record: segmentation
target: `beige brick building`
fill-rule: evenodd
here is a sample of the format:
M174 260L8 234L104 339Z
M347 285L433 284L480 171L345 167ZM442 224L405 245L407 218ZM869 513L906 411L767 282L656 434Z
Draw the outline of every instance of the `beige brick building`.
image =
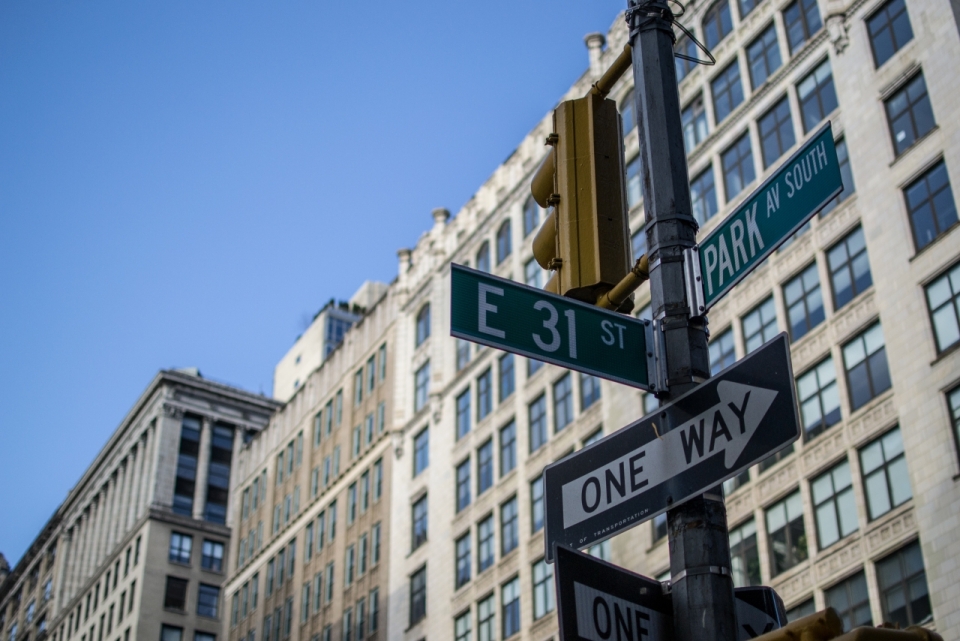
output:
M156 376L0 588L0 628L4 641L31 640L122 641L149 639L208 641L219 635L223 605L221 586L225 576L232 516L228 491L232 462L242 443L264 427L278 405L272 400L199 377L196 371L164 371Z
M294 392L266 429L239 452L233 490L237 517L233 531L230 576L225 588L229 609L224 624L224 638L241 640L342 639L346 628L361 638L384 639L390 621L388 571L391 547L390 503L393 462L391 433L395 373L400 367L394 352L394 335L397 312L397 292L369 282L357 294L380 292L379 299L364 302L362 314L318 367L302 374ZM287 380L294 380L284 369L297 362L300 351L312 348L298 341L276 369ZM324 323L323 312L313 323Z

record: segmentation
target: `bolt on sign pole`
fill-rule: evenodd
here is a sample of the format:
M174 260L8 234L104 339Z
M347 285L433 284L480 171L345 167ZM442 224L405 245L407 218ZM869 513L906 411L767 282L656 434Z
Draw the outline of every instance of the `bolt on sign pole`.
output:
M667 392L658 394L663 401L678 397L710 377L705 317L690 316L684 277L683 251L695 246L698 226L693 216L681 122L674 54L673 14L666 0L627 0L633 61L643 196L648 244L651 302L654 318L658 320L665 350ZM667 512L674 615L674 630L676 641L737 641L735 605L725 508L719 489L688 501Z

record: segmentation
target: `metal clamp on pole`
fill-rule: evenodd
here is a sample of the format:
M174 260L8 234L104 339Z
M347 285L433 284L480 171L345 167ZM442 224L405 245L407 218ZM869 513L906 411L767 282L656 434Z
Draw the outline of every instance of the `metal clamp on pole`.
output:
M706 307L704 296L698 245L683 250L684 272L684 277L686 292L686 297L689 304L689 317L696 317L704 314Z
M723 576L730 576L730 571L727 567L710 565L711 566L703 566L686 568L680 572L674 577L671 578L671 584L675 584L689 576L696 575L711 574L715 574Z

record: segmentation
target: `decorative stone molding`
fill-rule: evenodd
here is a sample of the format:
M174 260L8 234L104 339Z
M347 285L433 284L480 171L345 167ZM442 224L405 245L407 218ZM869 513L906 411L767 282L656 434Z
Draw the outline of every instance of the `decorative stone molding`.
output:
M848 428L852 445L857 446L892 424L898 419L898 413L892 393L888 392L885 399L878 402L873 408L868 410L850 423Z
M816 231L819 247L826 247L832 245L841 235L846 233L859 223L859 219L855 208L845 206L849 199L855 198L855 194L853 194L826 217L818 220Z
M775 580L771 582L774 586L778 593L785 602L790 602L796 597L810 590L811 588L811 572L805 567L801 570L797 570L793 575L788 577L781 583Z
M891 546L891 544L899 542L907 536L916 532L917 527L915 515L911 505L907 510L885 522L880 524L866 534L867 549L871 556L875 553Z
M394 450L395 457L397 460L401 459L403 455L404 437L403 433L400 429L395 431L391 431L392 446Z
M162 405L164 415L168 417L180 420L183 418L184 413L183 409L177 406L166 403Z
M791 351L791 358L795 372L801 372L821 358L829 355L832 342L830 334L827 328L827 324L822 323L803 339Z
M844 453L846 449L846 435L841 425L828 429L827 433L818 440L813 447L806 448L802 453L802 470L804 475L808 475L833 462L838 453Z
M752 515L754 502L752 494L753 487L747 486L741 491L735 492L731 498L726 503L728 523L735 524L740 522L748 517L748 515Z
M847 569L862 563L862 547L859 535L838 549L817 560L814 570L818 582L823 582L832 577L842 573Z
M797 460L794 458L765 478L758 482L757 487L758 500L762 504L784 492L789 489L791 485L795 484L797 479Z
M811 262L811 257L814 252L813 243L813 238L814 234L808 229L803 234L781 253L780 259L774 263L774 278L779 281L793 274L799 270L805 265Z
M862 327L878 314L876 309L875 290L871 289L859 300L842 309L835 317L831 325L833 341L838 343L843 342L849 335Z
M843 53L849 43L849 38L847 34L847 26L844 14L829 15L826 19L826 27L829 39L835 51L838 55Z

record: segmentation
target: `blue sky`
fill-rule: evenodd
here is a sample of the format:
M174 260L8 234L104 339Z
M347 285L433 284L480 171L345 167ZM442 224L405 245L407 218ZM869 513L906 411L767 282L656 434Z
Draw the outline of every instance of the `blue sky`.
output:
M609 29L626 0L487 0L483 2L342 3L330 2L0 2L0 474L0 549L14 565L159 368L198 366L205 376L270 394L273 367L325 300L349 297L364 279L392 280L396 272L396 249L410 245L431 225L430 210L441 205L456 212L587 67L584 34Z

